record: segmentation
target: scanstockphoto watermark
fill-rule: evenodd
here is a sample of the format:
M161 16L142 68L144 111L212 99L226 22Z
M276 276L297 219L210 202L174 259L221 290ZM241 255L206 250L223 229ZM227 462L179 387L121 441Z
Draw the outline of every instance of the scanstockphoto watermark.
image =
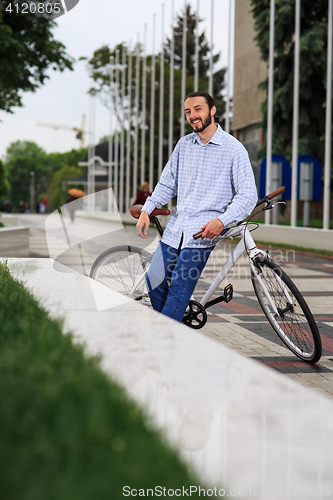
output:
M123 488L122 493L124 497L182 497L184 498L193 496L208 497L216 497L247 498L256 498L256 491L253 489L226 489L217 487L211 488L206 488L194 485L186 487L184 486L174 489L163 486L156 486L153 488L144 488L140 489L136 488L132 488L126 484Z

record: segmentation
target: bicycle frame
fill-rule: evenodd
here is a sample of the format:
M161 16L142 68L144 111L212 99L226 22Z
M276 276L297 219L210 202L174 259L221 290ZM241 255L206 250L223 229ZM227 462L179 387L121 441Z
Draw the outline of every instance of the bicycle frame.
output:
M226 228L225 233L214 239L219 240L217 244L225 238L232 238L241 235L241 239L217 275L207 291L199 303L204 307L233 267L246 250L248 255L250 268L258 280L271 307L275 314L280 315L257 270L253 260L256 256L260 255L267 256L266 252L257 248L257 246L248 228L248 223L243 222L231 228ZM258 201L257 206L266 201L266 209L273 208L269 201L286 190L283 186L263 199ZM142 284L145 279L147 271L145 271L133 287L129 294L130 297L133 297L135 292ZM277 278L288 301L292 303L290 296L283 283L277 275ZM162 237L163 230L156 216L151 219L156 225L159 233ZM199 237L200 232L193 237Z

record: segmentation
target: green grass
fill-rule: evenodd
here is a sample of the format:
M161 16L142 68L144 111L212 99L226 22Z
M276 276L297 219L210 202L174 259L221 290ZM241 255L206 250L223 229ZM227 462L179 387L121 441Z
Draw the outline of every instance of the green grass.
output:
M322 229L323 227L323 221L320 219L311 219L309 222L309 226L306 227L313 228ZM286 221L279 221L279 225L286 226L290 226L290 220ZM304 220L301 219L297 220L296 225L298 227L303 227L303 221ZM261 224L265 223L264 222L263 218L259 220L254 220L250 222L255 222ZM333 221L332 219L329 223L329 229L333 229Z
M133 488L153 488L157 485L175 489L197 484L197 480L185 467L172 449L164 442L162 437L145 423L144 415L127 397L124 391L99 370L98 359L87 357L80 346L73 344L71 334L62 334L62 323L49 317L22 284L12 278L6 266L0 264L0 329L0 471L1 499L6 500L107 500L123 498L122 489L126 484Z
M261 241L256 239L256 243L259 247L264 246L265 248L272 247L282 249L288 249L296 251L294 252L299 252L308 253L314 255L326 256L330 257L333 256L333 251L326 250L322 249L317 249L304 247L281 243Z

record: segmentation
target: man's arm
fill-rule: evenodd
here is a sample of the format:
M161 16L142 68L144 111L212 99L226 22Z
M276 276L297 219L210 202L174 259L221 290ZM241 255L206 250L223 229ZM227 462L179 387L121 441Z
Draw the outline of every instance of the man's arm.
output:
M136 226L137 228L137 234L141 237L146 239L148 236L148 230L150 223L149 215L155 208L163 206L167 203L177 194L178 176L179 143L178 142L168 162L162 172L160 180L156 186L151 196L147 198L142 210Z

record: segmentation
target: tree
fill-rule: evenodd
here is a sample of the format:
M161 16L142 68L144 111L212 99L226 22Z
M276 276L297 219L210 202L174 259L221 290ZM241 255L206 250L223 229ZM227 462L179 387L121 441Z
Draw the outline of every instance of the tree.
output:
M49 77L46 73L49 67L55 70L73 69L73 59L67 55L63 44L55 40L51 31L57 24L53 21L44 19L42 23L40 18L33 13L19 14L10 11L10 7L14 2L7 0L2 0L0 8L0 109L10 113L15 106L22 106L22 92L36 91L44 82Z
M328 0L302 0L301 5L300 67L300 77L299 154L313 154L323 163L324 155L326 87ZM273 111L274 115L273 138L273 152L282 154L290 160L292 155L293 92L294 63L295 0L275 0L275 37L274 78L274 92ZM262 59L268 62L269 52L269 32L270 0L251 0L252 11L254 18L256 34L255 39L260 49ZM267 97L262 106L263 124L266 128L267 102ZM267 91L268 79L261 83L260 87ZM263 149L259 154L265 155Z
M7 173L4 166L3 162L0 159L0 199L7 197L10 191L10 185L9 185Z
M119 44L112 49L107 46L103 46L95 51L92 58L88 62L88 71L94 82L94 87L90 89L90 93L100 97L105 106L114 110L120 127L123 121L124 128L133 130L137 124L141 135L144 122L148 140L151 126L151 114L150 110L152 87L152 55L146 55L146 106L144 111L141 96L142 98L143 48L139 41L131 52L125 43ZM182 16L178 16L178 22L174 29L176 43L175 44L174 97L173 144L180 138L180 119L184 119L183 106L181 99L181 89L182 71L180 67L182 29L185 11ZM167 39L162 49L165 56L164 79L164 136L163 140L164 148L163 158L167 159L168 147L169 107L170 61L171 54L170 47L170 40ZM186 81L186 94L194 91L194 67L193 63L194 43L195 15L188 4L186 8L187 20L187 53L188 61ZM209 49L205 35L201 33L199 40L200 47L199 58L199 88L203 90L208 89ZM154 142L158 144L159 132L159 97L161 54L155 57L155 69L156 75L154 83L155 91ZM225 70L223 68L214 74L214 93L219 114L224 113L224 103L222 97ZM132 77L130 87L132 106L129 110L128 74L126 65L125 96L122 96L122 55L125 54L127 66L130 53L132 58ZM139 90L140 97L138 109L135 109L136 77L136 67L138 56L140 65ZM117 57L119 61L118 70L118 84L114 79L110 87L110 75L111 65L110 58L113 58L113 67L114 75L117 70L115 62ZM157 171L158 159L158 148L154 147L154 166ZM148 165L149 149L149 142L147 139L145 156ZM217 53L214 57L214 65L220 59ZM141 140L139 140L139 158L141 158Z
M176 69L181 69L182 61L183 30L185 15L186 11L187 34L186 39L186 65L188 76L192 77L192 86L189 91L193 89L195 66L195 36L197 25L196 13L192 13L190 3L178 18L177 25L173 28L174 44L174 65ZM205 91L208 87L208 79L210 64L210 48L204 32L198 35L199 53L199 68L198 73L200 76L200 89ZM224 86L225 69L221 69L213 74L213 93L220 116L224 111L224 102L222 99L222 93ZM171 62L172 53L171 48L171 40L168 38L164 48L165 59L169 62ZM213 54L213 67L217 64L220 58L220 53ZM198 24L203 21L201 18Z
M8 178L11 189L11 198L14 208L17 208L21 200L25 202L29 200L29 187L33 176L29 173L34 171L35 191L35 199L37 200L39 195L44 194L47 190L49 175L49 169L46 152L35 143L28 141L16 141L7 148L5 162L5 166L8 173Z
M67 200L68 196L68 189L71 187L76 187L83 188L83 186L79 184L66 184L66 189L63 189L63 183L76 178L83 174L83 169L79 167L71 166L66 165L56 172L53 177L49 192L49 198L53 197L52 198L52 203L51 210L58 208L65 204Z

